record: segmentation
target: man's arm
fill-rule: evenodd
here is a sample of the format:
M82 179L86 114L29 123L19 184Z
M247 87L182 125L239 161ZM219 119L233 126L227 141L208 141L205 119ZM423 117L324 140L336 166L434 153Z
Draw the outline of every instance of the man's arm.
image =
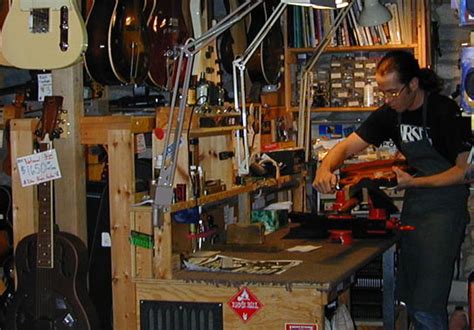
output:
M333 172L343 164L344 160L366 148L369 144L359 137L356 133L352 133L345 139L332 148L324 158L317 170L313 185L320 193L329 193L334 191L337 183L337 179Z
M445 171L434 175L422 177L414 177L396 167L392 168L397 176L398 185L396 186L400 189L415 187L439 187L460 184L464 182L465 173L468 168L467 158L468 159L469 152L459 153L456 159L456 164L452 167Z

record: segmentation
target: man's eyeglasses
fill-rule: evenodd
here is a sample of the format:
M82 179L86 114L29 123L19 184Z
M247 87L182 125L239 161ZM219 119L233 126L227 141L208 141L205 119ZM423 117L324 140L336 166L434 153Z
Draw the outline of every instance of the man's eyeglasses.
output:
M384 97L384 98L388 98L392 99L396 98L401 95L401 94L407 86L406 84L397 92L382 92Z

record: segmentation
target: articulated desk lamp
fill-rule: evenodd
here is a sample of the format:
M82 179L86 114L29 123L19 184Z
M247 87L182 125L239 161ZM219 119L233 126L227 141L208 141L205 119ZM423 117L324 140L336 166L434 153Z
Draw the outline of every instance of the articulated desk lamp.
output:
M313 69L324 50L330 42L330 38L340 25L352 6L354 1L350 3L346 3L346 7L340 11L333 24L323 39L316 47L312 55L308 60L302 70L299 94L298 129L298 146L303 147L305 151L306 162L308 162L311 152L310 146L311 134L311 111L312 103ZM387 22L392 18L390 12L376 0L365 0L363 9L359 17L358 23L362 26L374 26Z
M179 93L180 80L179 73L175 78L166 133L162 155L163 164L157 182L153 206L153 226L161 226L159 215L160 211L167 211L172 202L173 188L173 182L176 169L179 149L179 143L183 129L184 119L192 67L195 55L210 43L217 39L220 35L231 27L265 0L248 0L197 39L189 39L179 50L177 72L181 72L184 62L184 56L187 57L184 80L181 90ZM234 93L236 110L241 112L243 127L243 132L238 132L237 140L240 140L240 134L244 134L244 166L239 166L239 175L248 174L248 154L247 127L243 75L245 64L275 23L280 17L288 4L300 6L310 6L316 8L337 8L337 4L343 0L281 0L281 2L272 14L254 40L241 58L234 62L234 91L238 91L236 73L236 67L240 70L240 82L239 86L243 90L239 93ZM178 97L180 102L178 112L175 119L174 113ZM237 163L242 164L240 152L237 152ZM240 111L239 102L239 95L243 107ZM170 139L173 134L173 140L170 144Z

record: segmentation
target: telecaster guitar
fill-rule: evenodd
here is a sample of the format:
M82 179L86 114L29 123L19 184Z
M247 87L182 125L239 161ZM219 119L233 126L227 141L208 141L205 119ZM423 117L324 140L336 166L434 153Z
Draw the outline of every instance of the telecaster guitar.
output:
M87 46L87 36L85 25L75 0L13 0L5 20L2 31L2 49L5 59L13 66L25 69L55 69L69 66L79 61Z

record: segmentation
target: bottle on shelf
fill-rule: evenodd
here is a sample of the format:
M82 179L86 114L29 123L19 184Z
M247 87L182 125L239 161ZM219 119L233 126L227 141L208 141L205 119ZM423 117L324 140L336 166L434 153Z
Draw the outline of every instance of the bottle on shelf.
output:
M205 78L205 74L203 73L202 72L198 83L196 89L196 103L197 105L201 105L207 102L208 101L209 93L209 84Z
M364 87L364 105L365 107L369 107L374 105L374 92L372 84L370 78L366 83Z
M196 104L196 95L197 81L197 77L196 75L192 75L190 81L190 83L187 96L187 104L191 106Z

